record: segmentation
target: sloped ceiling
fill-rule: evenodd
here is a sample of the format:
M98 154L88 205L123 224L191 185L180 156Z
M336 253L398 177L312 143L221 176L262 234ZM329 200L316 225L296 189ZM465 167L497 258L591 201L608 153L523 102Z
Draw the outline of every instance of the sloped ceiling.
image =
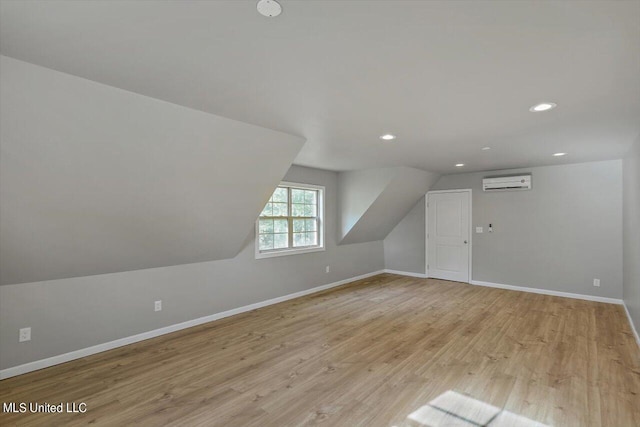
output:
M340 239L341 244L359 243L384 239L389 233L436 181L440 175L418 169L406 167L397 167L345 172L339 173L339 189L340 211L341 216Z
M304 142L302 138L235 121L150 98L2 56L1 60L0 183L0 282L6 284L39 281L230 258L240 251L262 207L291 164Z
M444 173L457 173L622 158L640 132L640 1L440 0L372 0L308 1L280 0L284 11L278 18L265 18L256 11L256 0L93 1L0 1L0 52L11 57L181 105L302 136L308 140L296 158L295 164L339 171L405 166ZM557 102L559 108L542 114L528 112L530 106L545 101ZM377 138L387 132L399 136L392 144ZM551 155L560 151L570 153L562 158Z

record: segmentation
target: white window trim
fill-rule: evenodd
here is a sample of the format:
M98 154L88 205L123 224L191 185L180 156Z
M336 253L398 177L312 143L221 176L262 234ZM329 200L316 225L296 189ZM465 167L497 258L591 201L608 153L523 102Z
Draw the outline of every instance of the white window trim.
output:
M319 217L318 222L319 226L318 235L319 245L314 247L308 247L296 249L290 248L265 252L260 252L259 247L259 221L260 217L257 218L255 224L255 259L261 259L309 253L325 251L325 205L324 201L325 195L325 187L317 185L282 181L278 186L294 187L295 188L313 190L319 190L318 195L318 209Z

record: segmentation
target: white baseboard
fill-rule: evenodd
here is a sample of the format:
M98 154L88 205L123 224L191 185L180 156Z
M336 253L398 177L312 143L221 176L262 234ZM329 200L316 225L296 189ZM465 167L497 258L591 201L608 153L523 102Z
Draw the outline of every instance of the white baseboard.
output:
M488 282L472 280L470 283L474 285L511 290L525 292L548 295L584 300L616 304L623 304L623 300L619 299L571 293L534 288L500 284Z
M38 370L106 351L163 335L238 314L311 294L384 273L385 269L369 273L286 295L218 313L157 329L89 347L54 356L44 359L0 370L0 380Z
M405 276L420 278L428 278L427 274L402 271L389 269L384 269L383 272L393 274Z
M636 341L639 347L640 347L640 334L639 336L637 329L636 331L635 325L631 316L625 303L623 303L624 308L630 325Z

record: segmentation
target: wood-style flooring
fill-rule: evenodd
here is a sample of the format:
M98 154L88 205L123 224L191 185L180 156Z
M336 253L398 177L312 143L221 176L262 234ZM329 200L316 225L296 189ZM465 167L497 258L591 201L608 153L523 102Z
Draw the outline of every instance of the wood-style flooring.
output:
M421 421L408 416L444 394L474 399L537 422L557 426L640 426L640 354L622 306L475 286L453 282L383 274L334 289L274 305L21 376L0 381L0 402L86 402L86 414L22 414L0 413L0 425L83 425L278 426L324 425L329 426L395 426L435 424L442 409L427 408ZM459 425L478 426L471 415L444 414L455 417Z

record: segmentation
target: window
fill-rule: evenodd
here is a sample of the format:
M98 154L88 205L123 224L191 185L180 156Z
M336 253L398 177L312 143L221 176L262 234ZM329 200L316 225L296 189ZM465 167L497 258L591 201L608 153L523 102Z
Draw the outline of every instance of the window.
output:
M256 225L256 258L261 258L317 251L324 250L323 201L324 187L303 184L281 183L276 189L261 213Z

